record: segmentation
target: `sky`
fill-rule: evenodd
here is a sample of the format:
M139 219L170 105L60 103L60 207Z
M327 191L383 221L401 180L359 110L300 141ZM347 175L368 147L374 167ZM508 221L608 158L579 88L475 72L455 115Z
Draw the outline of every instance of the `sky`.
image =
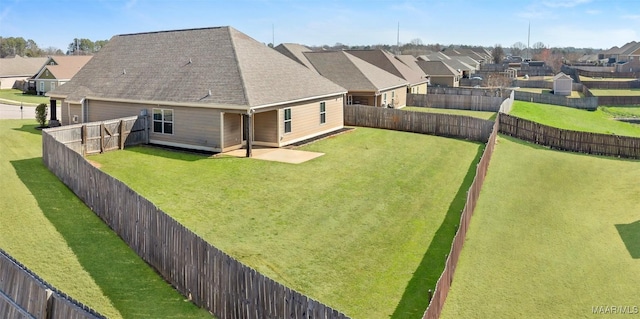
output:
M526 45L541 42L548 47L566 47L606 49L633 41L640 41L640 0L634 0L468 0L354 0L350 1L324 0L70 0L0 0L0 36L33 39L40 48L56 47L65 51L74 38L87 38L93 41L110 39L113 35L144 32L222 26L231 26L262 43L296 43L312 46L341 44L356 45L396 44L398 37L401 44L418 40L425 44L503 46L510 47L518 41Z

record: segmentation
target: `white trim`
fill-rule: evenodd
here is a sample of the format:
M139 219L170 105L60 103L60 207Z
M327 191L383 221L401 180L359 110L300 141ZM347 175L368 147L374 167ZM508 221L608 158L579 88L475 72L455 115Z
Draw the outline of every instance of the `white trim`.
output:
M167 146L178 147L188 149L192 149L206 151L217 152L221 152L220 148L209 147L194 145L178 143L149 139L149 143L152 144L163 145Z

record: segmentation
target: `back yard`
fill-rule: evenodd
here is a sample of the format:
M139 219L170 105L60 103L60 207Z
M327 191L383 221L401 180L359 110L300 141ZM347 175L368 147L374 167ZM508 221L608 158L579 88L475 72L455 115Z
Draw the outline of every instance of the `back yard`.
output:
M123 181L212 244L268 276L339 310L354 318L420 318L427 306L427 289L432 289L443 267L475 167L482 150L481 144L432 136L357 127L354 131L303 146L303 150L321 152L326 155L301 164L289 164L223 156L211 157L147 147L137 147L90 157L105 171Z
M442 318L600 318L606 306L627 307L627 311L638 315L640 278L640 214L638 202L640 195L640 162L599 157L554 151L506 137L500 136L498 142L458 266L452 288L444 307Z
M554 105L534 103L522 101L514 101L513 108L510 114L516 116L551 126L571 130L620 135L631 136L640 136L640 125L617 121L613 118L620 117L619 113L625 113L638 114L638 108L628 107L618 107L610 106L605 108L600 107L595 111L589 111Z
M110 318L211 318L210 314L187 301L142 260L61 182L42 163L41 133L36 128L35 120L0 120L0 175L2 179L0 198L0 247L55 287Z

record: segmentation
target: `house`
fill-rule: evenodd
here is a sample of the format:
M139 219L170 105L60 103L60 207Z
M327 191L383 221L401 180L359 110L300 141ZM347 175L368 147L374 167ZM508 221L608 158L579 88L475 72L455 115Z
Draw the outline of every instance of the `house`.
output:
M427 89L428 77L426 77L424 73L415 71L404 64L397 59L390 53L384 50L377 49L379 50L346 50L347 53L351 54L376 66L409 82L407 93L420 94L427 94Z
M35 74L36 74L46 61L47 57L22 57L17 55L12 57L0 58L0 89L10 89L14 88L23 90L23 87L22 83Z
M61 103L63 125L76 123L105 120L141 114L151 114L149 143L204 151L221 152L247 147L249 153L252 145L280 147L335 131L343 128L343 108L345 89L235 29L231 27L211 27L205 28L115 35L69 82L46 94L52 99L52 104Z
M572 89L573 79L569 76L561 72L553 77L553 90L555 95L570 96L572 93Z
M415 63L426 73L430 75L430 84L433 86L439 86L458 87L461 73L448 65L443 61L429 61L419 60Z
M357 104L398 108L406 106L407 89L409 82L403 79L377 67L345 51L324 51L320 52L306 52L304 54L321 76L323 76L348 90L347 97L347 104Z
M411 55L396 55L395 58L416 72L427 78L428 81L427 84L430 85L430 76L423 71L417 63L418 59L415 56Z
M38 95L43 95L47 92L53 90L57 87L69 81L93 56L53 56L48 58L46 62L35 75L29 81L35 89Z
M467 64L456 58L452 58L445 55L440 52L439 53L428 55L422 55L418 57L418 60L427 61L441 61L451 68L455 70L460 74L462 78L471 78L473 73L474 75L476 70L473 66Z
M305 57L304 52L311 52L311 49L303 45L292 43L284 43L275 47L274 49L282 54L312 70L316 72L315 67L314 69L309 60Z

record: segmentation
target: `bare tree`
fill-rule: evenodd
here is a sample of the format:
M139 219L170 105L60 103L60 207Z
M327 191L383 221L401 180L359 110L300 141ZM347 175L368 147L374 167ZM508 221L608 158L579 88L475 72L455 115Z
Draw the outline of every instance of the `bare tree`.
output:
M504 57L504 51L500 44L496 44L492 51L492 55L493 61L495 64L500 64L502 61Z
M521 42L517 42L513 44L511 48L511 55L514 56L522 56L522 54L526 48L526 45Z
M491 88L497 88L501 98L503 95L503 89L511 86L513 81L506 74L502 72L496 73L498 72L494 73L490 73L486 79L486 85Z
M538 54L542 52L542 50L547 48L545 44L542 42L537 42L532 45L532 49L534 50L534 54Z

